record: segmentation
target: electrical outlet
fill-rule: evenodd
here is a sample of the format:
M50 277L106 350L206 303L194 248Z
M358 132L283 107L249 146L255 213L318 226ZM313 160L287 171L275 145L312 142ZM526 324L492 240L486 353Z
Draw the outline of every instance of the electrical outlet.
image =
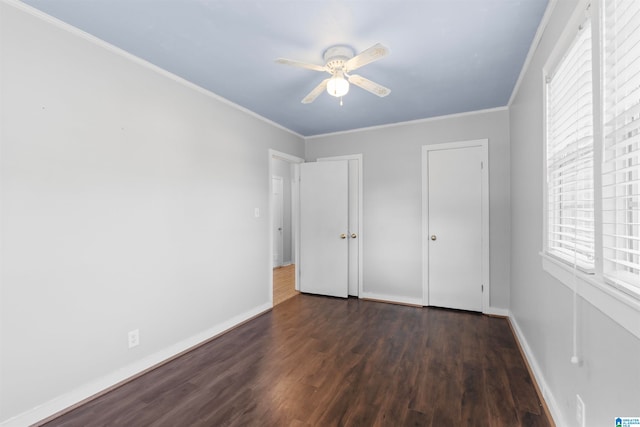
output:
M139 329L136 329L129 332L128 333L128 347L131 348L135 347L139 345Z
M577 393L576 398L576 420L578 424L579 427L585 427L586 425L585 414L585 405L583 401L580 396Z

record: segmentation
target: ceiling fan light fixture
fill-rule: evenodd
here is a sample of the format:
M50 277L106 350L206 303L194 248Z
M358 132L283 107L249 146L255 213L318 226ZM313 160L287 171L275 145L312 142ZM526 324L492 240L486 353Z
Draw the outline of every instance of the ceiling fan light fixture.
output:
M334 75L330 78L327 84L327 92L331 95L335 97L342 97L348 93L349 89L349 82L345 79L343 71L336 71Z

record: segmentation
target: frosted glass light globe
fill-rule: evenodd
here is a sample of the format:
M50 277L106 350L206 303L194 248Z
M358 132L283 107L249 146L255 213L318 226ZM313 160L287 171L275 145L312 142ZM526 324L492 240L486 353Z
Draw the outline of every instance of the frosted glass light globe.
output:
M349 90L349 82L344 78L344 74L342 72L338 72L332 77L331 77L327 85L327 92L331 95L335 97L341 97L347 94Z

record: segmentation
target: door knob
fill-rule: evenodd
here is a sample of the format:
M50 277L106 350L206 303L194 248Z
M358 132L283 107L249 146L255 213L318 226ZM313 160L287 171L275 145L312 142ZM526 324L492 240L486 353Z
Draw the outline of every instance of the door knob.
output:
M431 235L431 240L434 241L437 239L436 235Z
M345 235L344 233L340 235L341 240L342 239L346 239L347 235L346 237L346 233Z
M351 236L349 237L353 238L357 238L357 234L355 233L351 233Z

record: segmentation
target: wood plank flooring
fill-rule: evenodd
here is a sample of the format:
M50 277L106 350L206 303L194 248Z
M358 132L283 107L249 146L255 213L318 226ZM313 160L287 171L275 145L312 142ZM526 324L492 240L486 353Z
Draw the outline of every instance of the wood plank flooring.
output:
M279 304L300 293L295 290L295 265L292 264L287 266L275 268L273 270L273 302L274 306Z
M419 308L352 299L346 300L300 294L280 304L271 311L169 363L50 422L46 426L402 426L550 426L509 326L507 320L464 312L432 308Z

